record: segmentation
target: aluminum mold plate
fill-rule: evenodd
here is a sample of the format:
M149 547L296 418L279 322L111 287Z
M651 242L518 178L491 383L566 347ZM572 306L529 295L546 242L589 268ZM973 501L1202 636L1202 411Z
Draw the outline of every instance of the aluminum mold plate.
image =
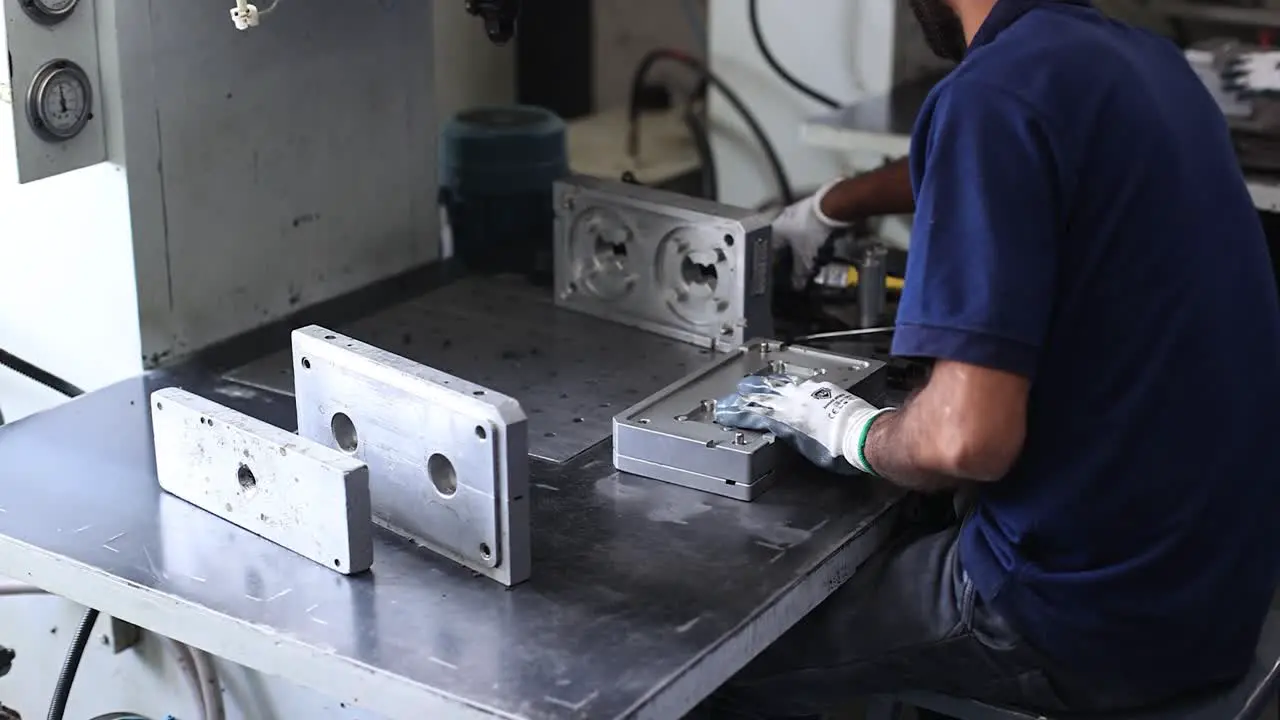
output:
M752 336L771 334L772 229L768 215L661 190L598 178L576 177L555 184L555 295L559 306L704 347L730 351Z
M177 388L166 388L151 394L151 411L158 480L163 490L204 510L338 572L351 575L369 569L373 561L370 495L367 466L359 460Z
M374 521L503 584L514 585L529 578L530 569L527 432L525 416L517 400L318 326L296 330L292 335L298 434L360 459L368 465Z

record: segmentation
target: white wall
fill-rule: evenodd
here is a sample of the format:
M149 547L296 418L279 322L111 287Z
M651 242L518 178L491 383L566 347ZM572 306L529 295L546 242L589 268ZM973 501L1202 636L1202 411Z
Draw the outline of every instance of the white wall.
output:
M891 85L898 20L895 0L760 0L761 25L772 52L787 69L807 83L844 103L867 95L886 91ZM780 153L795 189L813 188L848 169L853 159L803 146L800 141L801 120L826 109L790 88L767 67L751 38L744 0L710 0L710 48L712 68L735 90L756 115ZM763 154L734 110L717 94L710 109L717 131L713 138L722 202L753 207L779 195Z

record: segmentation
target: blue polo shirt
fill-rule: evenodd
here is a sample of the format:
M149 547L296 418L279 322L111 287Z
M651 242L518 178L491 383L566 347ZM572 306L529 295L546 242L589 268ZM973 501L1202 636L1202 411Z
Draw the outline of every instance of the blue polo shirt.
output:
M982 598L1000 610L1030 643L1084 678L1156 694L1174 693L1236 678L1247 669L1280 572L1280 307L1263 232L1237 163L1223 116L1177 49L1164 39L1108 19L1084 0L1000 0L960 65L931 93L918 118L909 155L917 208L894 349L900 355L952 360L1016 373L1031 380L1026 441L1021 456L1005 479L982 486L976 510L961 534L960 559Z

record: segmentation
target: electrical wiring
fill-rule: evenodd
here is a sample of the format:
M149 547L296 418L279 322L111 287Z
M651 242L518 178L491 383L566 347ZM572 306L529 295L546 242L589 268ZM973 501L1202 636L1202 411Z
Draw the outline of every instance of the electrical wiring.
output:
M795 76L784 67L780 63L772 53L765 39L759 18L758 0L748 0L748 11L750 28L757 47L766 63L779 77L796 90L819 103L831 108L837 108L842 107L842 103L812 87Z
M0 348L0 365L5 367L23 376L58 392L70 398L74 398L84 394L83 390L55 375Z
M194 663L201 686L201 693L208 720L225 720L226 716L220 681L212 657L207 653L198 649L190 648L194 659Z
M192 656L193 649L181 642L165 637L169 645L193 695L194 700L199 712L199 720L215 720L210 718L204 702L202 691L203 684L197 673L197 669ZM49 595L48 591L38 587L18 582L0 583L0 597L28 596L39 595ZM213 682L217 684L216 673Z
M199 720L210 720L207 707L204 702L203 683L197 671L191 649L189 646L172 639L166 638L169 649L175 657L175 661L183 675L189 689L192 693L195 704L199 712Z
M647 76L652 67L662 60L672 61L695 71L712 87L720 92L746 123L750 130L762 147L779 188L779 194L789 206L795 199L787 173L774 146L758 120L742 100L740 96L717 75L710 70L705 63L683 52L669 49L655 49L646 54L633 73L629 109L628 152L634 159L639 153L639 124L642 106L640 100Z
M718 197L718 174L707 128L694 105L690 103L684 110L684 121L694 141L695 147L701 166L701 184L700 193L703 198L715 201Z
M85 613L73 637L58 678L47 715L47 720L63 720L74 680L94 626L99 616L98 609L90 608Z

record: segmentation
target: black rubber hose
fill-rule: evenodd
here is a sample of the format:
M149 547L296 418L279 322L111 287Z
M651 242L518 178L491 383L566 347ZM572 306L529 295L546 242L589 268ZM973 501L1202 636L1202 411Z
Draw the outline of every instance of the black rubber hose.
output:
M99 615L99 610L90 608L85 613L73 637L57 681L47 716L47 720L63 720L76 674L90 637Z
M787 206L795 200L787 174L776 149L756 117L737 94L701 61L682 52L668 49L655 49L646 54L633 74L629 109L628 153L635 158L639 152L639 123L642 107L640 100L647 76L650 70L658 61L666 59L694 70L711 86L723 94L728 102L743 119L762 147L779 188L779 194Z
M71 398L77 397L85 393L82 389L0 348L0 365Z
M718 199L718 174L707 128L694 107L690 105L684 110L684 121L694 141L701 166L701 186L700 193L703 198L714 201Z
M796 77L785 68L781 64L771 52L764 37L759 19L758 0L749 0L748 9L750 28L756 44L765 61L773 71L797 91L830 108L839 108L843 105L833 98L819 91Z

